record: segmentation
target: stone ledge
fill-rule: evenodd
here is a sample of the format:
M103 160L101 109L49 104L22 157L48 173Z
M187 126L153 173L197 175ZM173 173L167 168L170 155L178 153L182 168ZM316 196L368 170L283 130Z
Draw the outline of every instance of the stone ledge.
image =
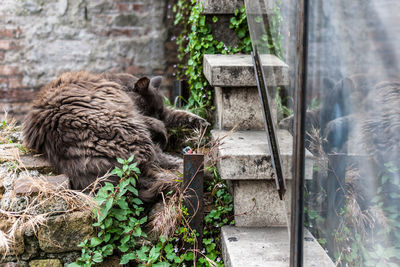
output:
M288 229L284 227L256 228L252 228L225 226L221 230L221 240L222 250L225 266L230 267L256 266L269 267L289 267L290 251ZM311 267L331 267L335 266L324 250L310 233L305 229L304 254L304 266Z
M74 251L78 251L81 249L77 245L84 241L85 239L89 239L94 233L94 229L92 225L93 221L91 212L73 212L73 213L52 217L48 219L45 225L40 228L38 237L40 249L48 253L56 253Z
M8 262L6 263L0 263L0 267L22 267L22 265L20 263L16 262Z
M229 180L265 180L274 178L271 156L269 152L268 141L265 131L240 131L234 132L226 136L229 132L222 130L212 130L212 136L213 140L227 136L222 141L223 144L218 148L218 157L220 158L218 162L218 169L222 179ZM287 130L278 130L277 134L282 162L283 174L286 179L291 179L293 138ZM306 156L306 165L305 176L307 180L312 178L313 157L311 153L307 151Z
M49 187L54 190L58 190L69 189L69 179L66 175L62 175L52 176L46 176L35 178L26 178L22 177L16 180L14 184L14 191L16 195L27 195L37 193L41 190L40 186L44 186ZM40 179L42 181L34 182L36 181Z
M286 226L288 223L286 218L290 218L290 208L291 190L291 185L290 180L286 181L287 190L285 194L284 201L280 200L278 194L275 181L273 180L233 180L232 183L234 204L235 226L242 227L269 227Z
M244 6L244 0L199 0L202 4L204 9L202 14L210 15L214 15L219 14L228 15L234 14L236 9L240 9L243 4ZM254 5L250 5L248 12L257 14L261 13L264 14L268 14L272 13L275 3L271 1L262 2Z
M228 87L257 87L251 55L238 55L204 55L203 62L203 72L211 86ZM264 72L267 76L267 86L284 86L289 84L288 71L288 65L274 55L261 55L261 62L263 66ZM267 75L268 72L272 75Z
M29 266L32 267L62 267L62 264L60 260L58 259L43 259L41 260L34 260L30 261Z

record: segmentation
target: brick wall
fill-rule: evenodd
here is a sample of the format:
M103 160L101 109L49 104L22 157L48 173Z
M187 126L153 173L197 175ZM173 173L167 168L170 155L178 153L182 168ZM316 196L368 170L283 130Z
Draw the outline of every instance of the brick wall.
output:
M172 16L171 11L172 0L72 0L26 0L22 1L2 0L0 8L0 118L4 116L3 109L20 120L29 107L29 103L39 88L63 72L71 70L87 70L97 72L110 71L120 71L140 75L165 75L164 84L164 89L168 89L171 84L173 68L169 67L176 62L176 56L173 52L174 44L166 41L171 35Z

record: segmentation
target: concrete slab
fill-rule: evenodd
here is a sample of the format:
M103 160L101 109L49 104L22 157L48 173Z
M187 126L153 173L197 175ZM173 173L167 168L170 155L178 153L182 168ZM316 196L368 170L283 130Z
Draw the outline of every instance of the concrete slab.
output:
M222 250L225 266L230 267L278 267L289 266L290 255L289 236L287 227L251 228L224 226L221 230L221 236ZM335 266L323 249L311 234L306 230L304 243L305 247L305 259L304 266L311 267L331 267Z
M263 180L274 179L273 169L268 144L268 139L265 131L239 131L231 133L227 136L228 131L222 130L212 130L212 136L213 140L219 139L223 138L222 144L218 149L218 157L220 158L218 162L218 168L222 179L229 180ZM292 179L292 160L293 138L287 130L277 130L277 137L279 141L280 153L282 162L283 174L286 179ZM306 179L312 179L313 159L311 153L307 151L306 156L306 168L305 175Z
M234 13L236 9L240 9L241 6L245 4L243 0L200 0L203 6L203 14L234 14Z
M290 180L286 180L287 189L284 200L280 200L276 187L275 180L233 180L232 183L234 204L235 226L244 227L259 227L286 226L290 217L290 211L291 185Z
M216 125L215 124L216 129L225 129L227 130L236 127L237 130L264 130L264 121L257 88L253 87L244 88L242 87L215 87ZM275 99L273 95L273 99L270 104L274 119L274 121L277 121L277 111Z
M203 73L212 86L227 87L257 87L252 60L250 55L239 55L204 55L203 62ZM267 86L285 86L289 84L288 71L288 65L274 55L261 55L261 62L263 66L265 75L267 75L267 81L266 79Z
M244 4L244 0L199 0L202 4L204 9L202 13L208 15L223 14L234 14L235 10L240 8ZM258 15L259 13L266 14L271 14L275 5L274 1L261 1L258 4L250 6L248 12L254 13Z

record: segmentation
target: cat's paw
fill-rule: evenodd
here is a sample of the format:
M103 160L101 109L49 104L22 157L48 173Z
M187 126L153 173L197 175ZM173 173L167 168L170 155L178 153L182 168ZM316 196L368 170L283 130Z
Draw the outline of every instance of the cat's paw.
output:
M199 128L203 129L209 127L211 124L204 119L198 116L194 116L189 119L189 121L190 125L194 128Z

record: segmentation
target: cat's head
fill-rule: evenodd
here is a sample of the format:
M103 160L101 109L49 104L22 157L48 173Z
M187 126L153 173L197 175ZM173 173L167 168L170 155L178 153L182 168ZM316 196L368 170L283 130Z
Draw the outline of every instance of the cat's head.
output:
M162 115L164 111L164 98L162 94L159 89L160 89L162 78L161 76L157 76L150 79L146 77L141 78L136 81L133 91L139 95L134 96L134 100L138 108L142 113L144 115L153 117L159 119Z

